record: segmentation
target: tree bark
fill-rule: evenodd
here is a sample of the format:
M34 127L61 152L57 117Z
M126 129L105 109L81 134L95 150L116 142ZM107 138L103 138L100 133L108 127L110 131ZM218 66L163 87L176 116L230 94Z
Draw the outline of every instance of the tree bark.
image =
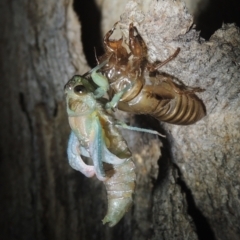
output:
M2 110L0 147L1 153L0 180L1 184L0 207L1 212L0 223L1 229L0 238L9 240L18 239L72 239L133 239L169 239L240 239L240 182L239 178L240 164L240 126L239 122L240 84L238 80L240 73L240 40L239 29L232 24L223 26L212 36L208 42L201 39L193 27L193 21L182 1L178 0L157 0L141 1L129 1L120 17L122 30L125 35L130 22L134 23L147 44L151 61L164 60L180 46L181 51L177 58L159 70L172 75L187 86L205 88L205 92L198 94L206 106L207 116L196 124L189 126L178 126L160 123L148 116L126 117L133 125L153 128L167 134L167 139L159 140L156 136L125 131L124 136L128 142L136 163L137 185L133 207L120 223L112 228L101 224L101 220L106 212L107 203L105 190L103 184L94 178L88 179L70 168L67 162L66 153L67 138L70 131L65 110L63 86L75 73L82 74L88 69L82 48L79 23L72 8L72 1L62 0L39 1L33 0L6 1L1 2L0 13L2 28L0 41L1 77L0 101ZM108 15L107 1L99 1L104 17L104 33L120 18L115 14L116 20Z
M161 124L168 136L167 142L163 145L161 162L167 161L166 157L170 159L169 171L167 176L155 185L153 209L153 219L154 239L239 239L240 234L239 221L240 216L239 205L240 201L239 194L239 185L240 151L239 140L240 136L239 111L240 97L239 99L240 85L238 79L240 74L239 69L239 53L240 39L239 30L234 24L224 25L207 41L202 40L192 26L193 22L182 1L152 1L148 9L142 12L141 6L134 2L129 2L121 19L123 30L127 31L128 24L132 21L137 26L149 49L149 58L153 61L166 59L177 47L181 47L181 52L176 59L159 70L169 73L188 86L204 88L205 92L198 94L202 99L206 107L207 116L196 124L189 126L176 126L168 124Z

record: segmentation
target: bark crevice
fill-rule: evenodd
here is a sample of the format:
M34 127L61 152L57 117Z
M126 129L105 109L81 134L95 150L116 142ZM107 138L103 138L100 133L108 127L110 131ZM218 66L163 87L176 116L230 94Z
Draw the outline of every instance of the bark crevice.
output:
M82 39L81 39L83 47L83 50L87 61L90 67L94 67L97 63L96 56L101 56L104 52L102 41L101 23L102 17L101 12L96 3L94 0L83 1L79 1L75 0L74 3L74 9L78 16L79 16L81 23ZM96 51L96 55L95 57L95 52L93 51ZM93 17L88 17L91 16Z
M180 187L182 191L183 195L185 195L187 203L187 212L191 217L196 228L197 233L199 240L203 240L207 239L216 240L215 235L208 221L201 211L196 205L193 194L192 193L190 188L188 188L186 183L179 168L176 164L173 164L173 167L176 169L177 173L176 182Z

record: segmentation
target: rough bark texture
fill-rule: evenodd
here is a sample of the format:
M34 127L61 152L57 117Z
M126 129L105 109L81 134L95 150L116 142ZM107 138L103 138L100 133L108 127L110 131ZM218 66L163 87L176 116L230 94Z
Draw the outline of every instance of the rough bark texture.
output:
M207 90L199 95L206 106L207 116L195 125L189 126L177 126L159 123L149 117L141 116L130 119L132 125L154 128L167 134L167 140L160 141L155 136L124 131L124 135L132 150L137 167L137 184L134 207L117 226L111 229L102 225L101 220L106 212L106 196L103 184L95 179L88 179L68 166L65 152L69 130L64 103L63 86L74 73L84 73L87 69L86 63L80 43L80 27L72 8L72 2L67 0L49 1L26 0L12 1L2 0L0 6L0 16L2 27L0 42L1 74L1 86L0 101L2 114L0 147L1 157L0 163L1 201L0 208L1 212L0 223L1 229L0 238L9 240L18 239L72 239L102 239L106 240L119 239L157 240L162 239L240 239L240 178L240 124L239 120L240 88L239 78L240 74L240 39L239 30L233 25L225 25L214 34L208 42L203 41L192 27L192 18L181 1L165 0L130 1L121 13L114 13L115 20L107 13L114 12L112 4L108 5L106 1L97 1L102 5L104 33L121 17L121 28L126 35L129 23L134 22L149 48L149 60L165 60L178 46L182 50L177 58L165 66L160 70L176 77L187 86L197 86ZM116 10L122 8L115 5Z
M169 171L168 180L163 184L156 186L154 194L154 227L155 239L159 239L159 235L164 239L196 239L196 229L198 236L203 237L204 231L219 239L239 239L240 235L239 221L240 217L239 180L240 156L239 135L240 125L239 120L240 88L239 79L240 41L239 29L233 25L225 25L212 36L209 42L205 42L192 27L192 17L187 13L182 1L152 1L148 10L142 13L141 6L134 2L130 2L127 6L125 12L121 17L122 28L126 28L132 20L141 33L149 48L149 57L152 61L165 59L178 47L182 48L179 56L173 61L163 67L161 71L166 72L176 77L187 86L198 86L207 90L199 95L203 100L206 106L207 116L197 124L185 127L162 124L168 135L168 145L171 149L170 155L173 166ZM181 193L180 185L186 191L187 196ZM191 203L196 208L191 210Z

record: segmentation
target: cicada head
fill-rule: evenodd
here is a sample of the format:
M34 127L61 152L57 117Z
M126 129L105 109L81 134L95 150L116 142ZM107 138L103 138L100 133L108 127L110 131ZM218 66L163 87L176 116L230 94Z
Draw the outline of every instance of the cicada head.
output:
M76 74L73 78L68 81L64 88L66 98L67 106L67 111L69 116L78 116L90 114L91 112L95 111L96 103L93 93L95 89L91 82L81 76L77 75Z

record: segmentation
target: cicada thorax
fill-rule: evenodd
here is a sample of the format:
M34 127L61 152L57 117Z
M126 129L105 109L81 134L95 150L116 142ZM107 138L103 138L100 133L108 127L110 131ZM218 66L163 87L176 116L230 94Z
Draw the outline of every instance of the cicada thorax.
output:
M110 85L110 89L109 92L110 98L115 94L122 91L127 87L130 87L122 97L120 101L123 102L127 102L135 98L140 92L144 85L144 64L147 62L131 56L127 61L121 61L121 58L117 54L113 53L110 58L108 63L100 70L103 75L107 77Z

